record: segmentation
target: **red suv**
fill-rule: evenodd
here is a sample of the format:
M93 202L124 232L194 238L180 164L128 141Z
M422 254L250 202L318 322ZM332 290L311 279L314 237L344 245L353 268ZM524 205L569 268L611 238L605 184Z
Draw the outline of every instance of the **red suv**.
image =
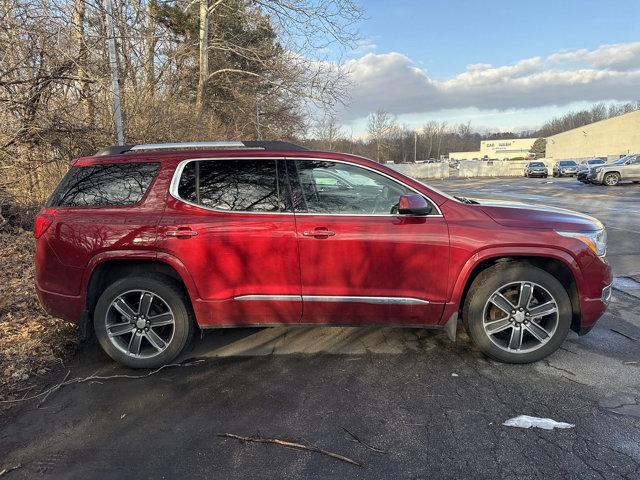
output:
M107 148L93 156L77 159L36 219L36 289L43 305L51 314L80 324L86 334L93 329L103 349L114 359L131 367L152 368L173 360L188 344L196 328L289 325L388 325L441 328L454 340L459 318L481 351L500 361L521 363L539 360L559 348L571 327L580 334L588 332L607 307L611 291L612 273L605 258L606 234L602 224L594 218L564 210L518 204L482 202L450 196L378 163L352 155L313 151L282 142L205 142L189 144L131 145Z

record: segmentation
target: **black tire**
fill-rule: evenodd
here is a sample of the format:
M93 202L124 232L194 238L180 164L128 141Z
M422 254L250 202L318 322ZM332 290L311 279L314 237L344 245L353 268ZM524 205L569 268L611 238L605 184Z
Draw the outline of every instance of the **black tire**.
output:
M615 186L619 184L620 180L620 175L616 172L609 172L611 173L606 173L603 178L603 185L608 186Z
M126 277L115 282L105 289L98 301L93 314L95 333L102 348L112 359L126 366L133 368L156 368L168 363L178 356L192 340L195 328L193 317L190 305L176 282L169 278L161 275ZM112 340L107 331L107 321L120 314L110 307L114 301L122 295L131 295L135 297L137 291L149 292L160 300L151 300L164 307L168 307L173 319L172 326L157 327L167 332L163 350L154 354L154 349L150 340L141 340L141 345L151 351L151 356L136 356L126 353L116 346L116 342ZM118 345L122 346L136 333L132 332L118 336ZM127 323L123 315L121 315L122 324L126 329ZM134 323L129 323L135 331ZM143 309L138 306L138 313ZM145 336L144 331L139 336ZM114 328L112 323L109 328ZM139 354L144 350L140 349Z
M539 361L557 350L564 341L570 329L572 317L572 309L571 302L566 290L558 280L548 272L525 262L510 262L508 263L495 265L483 271L477 276L467 294L463 307L463 321L469 335L482 353L494 359L507 363L527 363ZM508 351L496 344L486 332L484 326L485 308L493 294L503 286L516 282L532 282L543 289L552 296L557 306L557 317L554 317L556 323L553 331L544 344L533 350L524 352ZM534 336L527 332L526 339L535 341Z

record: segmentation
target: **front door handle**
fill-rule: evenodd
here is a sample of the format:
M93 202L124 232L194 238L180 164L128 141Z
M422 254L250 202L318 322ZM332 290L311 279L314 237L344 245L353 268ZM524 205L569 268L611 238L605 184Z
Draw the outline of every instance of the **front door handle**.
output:
M326 238L331 236L335 236L335 232L327 229L328 228L322 227L318 227L313 230L306 230L303 232L303 236L318 238Z
M199 233L193 230L188 227L179 227L174 230L169 230L165 232L165 235L169 237L174 237L184 239L190 238L195 236Z

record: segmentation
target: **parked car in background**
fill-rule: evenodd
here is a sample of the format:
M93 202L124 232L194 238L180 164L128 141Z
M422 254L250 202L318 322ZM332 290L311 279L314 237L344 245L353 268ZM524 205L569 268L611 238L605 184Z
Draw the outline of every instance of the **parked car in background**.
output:
M548 170L546 166L543 162L539 161L533 161L528 163L524 170L524 177L537 177L548 178Z
M188 344L196 329L284 325L396 325L442 329L454 340L459 317L481 352L503 362L524 363L540 360L560 348L570 329L586 334L606 310L611 294L612 274L606 255L606 232L602 223L587 215L554 208L452 197L374 161L346 154L312 151L288 143L251 141L114 146L75 161L35 220L36 256L36 290L43 307L53 315L79 324L86 335L94 331L100 345L111 358L133 368L154 368L172 361Z
M589 179L590 169L594 169L597 167L606 163L605 159L599 158L595 158L581 161L578 165L577 176L576 174L577 180L583 183L589 183Z
M555 163L553 167L553 177L575 176L577 173L577 163L572 160L563 160Z
M640 154L634 154L625 156L613 162L594 168L592 173L589 177L590 183L600 184L608 186L614 186L625 181L631 181L635 183L640 183Z

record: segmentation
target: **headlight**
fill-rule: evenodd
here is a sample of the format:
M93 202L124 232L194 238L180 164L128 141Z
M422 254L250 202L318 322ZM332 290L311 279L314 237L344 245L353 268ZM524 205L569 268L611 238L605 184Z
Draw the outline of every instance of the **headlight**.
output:
M601 167L599 167L595 169L595 172L598 173L602 171L604 169Z
M607 237L606 230L603 228L597 231L581 232L572 232L556 231L560 236L575 238L583 242L597 255L603 257L606 253Z

